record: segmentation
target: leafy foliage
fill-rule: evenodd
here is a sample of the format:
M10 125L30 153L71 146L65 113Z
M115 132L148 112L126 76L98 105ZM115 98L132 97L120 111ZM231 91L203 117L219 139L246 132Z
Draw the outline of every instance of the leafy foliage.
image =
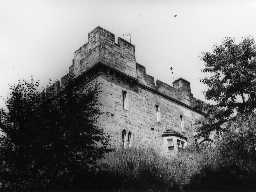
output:
M254 113L249 115L239 115L232 121L227 125L227 131L223 133L219 139L215 141L215 146L205 146L201 148L201 152L199 152L203 154L203 161L207 163L202 166L199 174L195 175L190 184L190 186L194 188L214 189L226 189L224 188L244 190L250 188L255 190L256 184L255 186L256 167L255 163L256 159L256 128L255 130L256 117Z
M71 83L55 98L49 98L38 91L39 83L32 80L31 82L21 81L16 85L12 87L10 97L7 102L8 111L2 114L2 120L1 127L6 136L4 139L6 145L1 145L2 162L5 162L1 175L1 180L8 191L25 191L30 189L46 187L71 186L79 180L78 176L85 175L95 168L96 159L102 156L107 147L107 137L102 130L97 127L96 121L99 114L99 105L97 97L99 91L97 86L88 88L87 90L82 90Z
M206 74L206 77L202 81L208 88L206 92L206 99L214 101L215 105L213 110L209 113L208 122L201 129L203 136L213 130L222 131L223 127L222 128L223 123L227 122L233 118L239 113L248 113L254 110L256 106L256 85L255 87L256 79L256 46L254 40L251 38L244 38L240 43L236 43L233 38L226 38L223 43L214 47L212 51L203 53L202 59L205 65L203 70Z

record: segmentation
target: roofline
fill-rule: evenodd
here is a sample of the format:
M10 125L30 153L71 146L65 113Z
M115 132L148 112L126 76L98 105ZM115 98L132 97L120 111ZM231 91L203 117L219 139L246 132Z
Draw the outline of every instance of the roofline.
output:
M182 80L190 84L191 83L187 80L181 77L173 81L173 83L178 82L176 81Z
M84 79L81 77L89 73L99 67L102 66L107 68L114 72L126 77L127 78L128 78L134 82L139 86L150 91L159 95L169 100L174 102L179 105L183 106L191 110L192 111L204 116L208 115L207 114L201 111L197 110L186 104L176 99L162 93L139 82L138 79L131 76L122 72L107 65L101 62L99 62L92 67L78 76L73 79L72 80L72 81L76 81L80 79ZM102 72L104 72L103 70Z
M186 140L187 141L188 140L187 137L184 136L178 133L163 133L162 136L163 137L173 136L181 138Z

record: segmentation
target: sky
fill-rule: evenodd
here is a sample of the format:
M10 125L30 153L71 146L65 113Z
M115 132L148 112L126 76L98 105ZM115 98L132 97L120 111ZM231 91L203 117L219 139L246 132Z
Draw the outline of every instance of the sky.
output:
M199 81L205 76L201 71L204 65L200 58L203 52L212 50L213 46L221 43L225 36L234 37L238 42L243 37L250 36L255 38L256 26L254 22L256 17L256 0L154 0L59 0L0 0L0 105L4 104L9 92L9 87L20 79L28 79L32 76L45 86L50 79L55 80L67 73L72 61L74 51L87 42L87 34L98 25L114 33L116 37L126 33L131 33L131 40L136 48L136 61L145 66L148 73L156 78L169 84L177 78L182 77L191 82L192 93L196 97L204 100L204 92L207 88ZM173 75L169 69L171 65L173 69Z

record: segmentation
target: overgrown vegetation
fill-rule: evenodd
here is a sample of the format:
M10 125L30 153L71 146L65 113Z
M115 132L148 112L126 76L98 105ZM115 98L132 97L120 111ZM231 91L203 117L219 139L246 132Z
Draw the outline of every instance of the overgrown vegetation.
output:
M216 131L223 132L227 127L222 125L235 118L237 114L250 113L255 109L256 105L256 58L256 47L254 39L250 38L245 38L237 44L233 38L225 38L225 40L219 45L214 46L213 50L203 53L202 59L204 63L204 67L202 71L205 73L205 78L201 80L207 87L205 94L207 100L210 100L214 102L212 109L208 111L208 117L206 122L199 131L201 136L206 138L209 137L209 132Z
M201 168L199 174L195 175L190 183L190 187L194 189L229 189L244 190L249 188L254 190L256 187L255 183L256 173L256 167L255 163L256 159L256 144L255 146L256 136L255 132L256 114L251 114L249 115L238 115L235 120L234 120L227 125L227 131L222 133L216 141L210 146L201 146L200 153L203 153L204 162L208 162L203 166Z
M192 183L193 186L213 188L240 188L255 187L254 183L255 171L255 141L256 137L255 132L255 123L256 75L256 47L254 39L250 38L245 38L237 44L233 38L226 38L220 45L216 45L212 51L203 53L202 59L205 65L203 71L206 77L201 81L207 86L206 95L206 99L214 101L214 103L208 111L208 115L203 124L199 129L199 136L204 137L205 140L213 139L214 143L209 147L203 148L206 159L209 164L201 169L200 174L196 176ZM216 138L210 138L211 133L215 133Z
M150 189L154 191L162 190L163 191L174 189L179 189L183 187L189 183L192 175L198 172L200 164L199 158L194 154L190 153L182 153L177 156L170 159L163 157L159 156L159 154L154 151L150 149L140 149L130 148L132 149L120 150L106 154L105 158L99 161L99 166L102 172L101 173L103 177L106 177L100 181L107 181L103 184L104 188L127 190L148 190Z
M253 39L247 38L237 44L232 38L227 38L222 44L214 47L213 51L204 53L202 58L205 63L205 67L203 71L207 73L207 77L202 80L208 87L206 98L215 102L208 110L209 114L199 130L199 137L204 137L205 141L209 141L210 134L215 130L216 136L211 142L196 143L188 146L186 150L179 153L175 156L163 157L151 149L138 149L133 148L108 152L108 138L95 123L100 112L97 97L100 90L96 86L83 91L71 82L62 93L55 98L50 98L38 90L39 83L35 81L22 81L11 87L11 92L7 102L7 110L0 110L0 125L4 135L1 139L0 148L0 191L33 191L37 190L68 189L73 190L78 189L109 191L158 191L212 189L235 189L255 188L256 168L256 117L255 113L256 89L256 64L255 60L256 52L256 47Z
M36 189L59 188L67 188L75 185L79 187L82 177L84 184L89 173L94 171L96 160L102 156L107 146L107 138L100 129L96 126L95 121L99 113L97 98L98 91L97 87L92 87L85 92L81 92L77 87L71 84L56 98L50 98L38 91L39 83L33 80L29 81L21 81L17 84L11 87L10 97L7 101L7 110L2 110L1 121L1 128L6 136L2 138L1 152L1 167L0 171L1 191L33 191Z

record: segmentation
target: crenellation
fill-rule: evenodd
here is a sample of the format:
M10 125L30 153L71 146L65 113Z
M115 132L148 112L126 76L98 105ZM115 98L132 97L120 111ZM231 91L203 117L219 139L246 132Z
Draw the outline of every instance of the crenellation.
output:
M155 81L153 76L146 74L144 75L145 85L153 89L155 89Z
M156 90L159 92L172 98L179 99L178 92L178 90L168 84L163 82L159 80L157 80L156 83Z
M91 31L88 35L88 40L90 44L94 44L98 42L105 41L112 43L112 44L115 43L115 35L107 30L102 28L102 27L99 26L97 27Z
M99 84L101 91L99 98L102 113L99 118L97 123L110 135L112 145L116 147L125 146L122 142L121 136L122 130L130 131L133 135L133 141L132 145L136 146L145 147L151 146L161 153L170 153L168 139L173 139L175 143L180 139L191 141L191 136L194 130L192 126L194 122L203 117L202 109L197 107L198 103L202 105L198 100L193 97L191 91L189 82L181 78L173 82L173 86L156 79L152 76L146 73L146 67L136 62L135 51L135 46L129 42L119 37L116 43L114 34L100 27L97 27L88 34L88 42L75 51L71 66L69 68L69 73L63 76L59 83L55 83L49 90L51 92L62 90L67 86L68 82L72 81L73 85L79 84L79 89L85 90L93 84ZM173 149L178 150L177 146Z
M135 46L123 39L119 37L117 43L115 43L115 35L112 33L100 27L96 27L93 31L88 34L88 43L85 44L77 50L75 51L74 58L74 65L71 71L74 77L76 77L88 70L96 64L100 62L111 67L116 69L132 77L136 78L136 67L135 50Z
M173 86L177 89L181 91L183 94L188 96L192 96L190 85L190 82L182 78L180 78L178 79L173 82Z
M168 84L158 80L155 83L154 77L146 73L146 67L136 62L135 53L135 46L129 42L122 38L118 37L116 44L115 41L115 35L112 33L100 27L96 27L95 29L91 31L88 35L88 42L75 51L73 60L72 64L69 68L69 74L62 79L61 87L65 86L68 78L75 78L87 71L91 68L98 63L102 63L102 64L118 70L131 77L136 78L139 83L167 96L180 101L192 107L191 101L193 98L190 87L190 83L184 79L180 78L174 81L172 86Z
M173 98L182 102L190 106L191 104L191 100L193 96L190 89L190 83L187 81L181 78L175 81L174 80L173 86L159 80L158 79L155 83L154 81L154 77L151 76L146 73L146 68L142 65L137 63L136 66L137 76L138 82L156 91L169 97Z
M146 69L145 66L141 65L137 63L136 64L136 69L138 82L144 85L146 85L145 78L144 77L146 73Z
M122 50L123 51L127 54L132 55L130 56L135 57L135 46L124 39L120 37L118 37L118 44Z
M146 74L146 70L145 66L142 65L138 63L136 63L136 68L137 72L142 74Z

